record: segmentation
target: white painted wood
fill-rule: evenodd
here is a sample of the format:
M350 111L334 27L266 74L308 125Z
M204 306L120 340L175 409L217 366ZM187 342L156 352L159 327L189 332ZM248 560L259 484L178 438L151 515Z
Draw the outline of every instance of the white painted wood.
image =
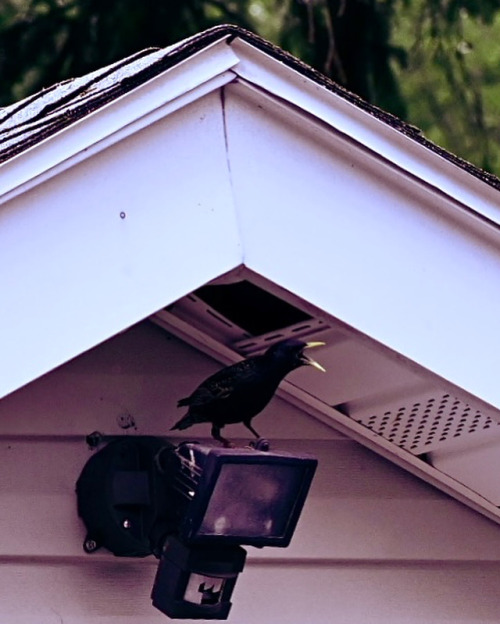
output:
M425 563L396 565L345 564L319 567L302 566L254 565L249 563L239 578L233 596L233 606L229 621L233 624L246 624L250 622L300 624L336 622L346 624L354 621L369 624L422 624L447 624L451 621L467 624L495 623L500 605L497 583L499 564L477 564L473 563L445 566ZM134 624L138 621L147 624L161 624L170 621L151 606L149 595L155 572L155 567L115 561L99 566L88 566L61 562L48 566L15 564L0 568L0 579L3 589L0 611L4 621L15 624ZM194 620L183 620L188 624L193 624Z
M447 566L419 563L415 565L372 565L360 564L321 567L248 567L235 590L235 607L230 621L242 624L248 621L249 613L259 622L325 623L348 624L355 622L366 624L381 624L389 622L395 624L447 624L451 621L472 624L496 621L500 602L495 577L499 571L498 565L484 566L472 563L455 566Z
M366 111L275 59L242 39L235 39L231 47L240 59L234 70L236 74L249 84L286 102L295 106L307 116L313 116L357 143L359 149L365 149L418 179L421 183L431 186L440 194L445 194L467 208L496 224L500 225L500 201L498 191L447 160Z
M497 621L500 599L498 592L499 564L468 563L455 565L428 564L419 562L415 564L344 564L313 567L305 565L285 566L248 564L238 580L233 596L233 607L228 621L232 624L246 624L250 622L299 624L334 623L393 624L448 624L452 621L464 624L489 624ZM155 566L114 560L98 566L59 562L44 566L37 562L30 565L14 564L0 567L0 580L3 589L0 614L8 624L134 624L164 624L171 621L151 606L149 596L155 572ZM183 620L188 624L194 624L194 620Z
M2 292L0 311L0 397L145 317L212 278L240 264L242 253L227 172L224 136L219 95L215 93L152 125L6 204L0 212L0 288Z
M445 446L441 449L437 449L429 454L429 462L440 471L451 476L459 482L470 488L498 507L500 503L500 490L498 480L498 476L500 468L500 432L496 431L492 436L481 435L466 445L458 440Z
M0 165L0 204L46 180L107 147L210 92L233 79L235 75L228 71L239 61L226 42L225 37L122 96L114 100L70 126L54 134L8 161Z
M500 367L500 338L495 330L500 313L500 259L497 233L459 212L445 199L410 181L396 170L380 163L376 173L355 145L294 113L291 109L248 92L243 86L226 86L226 115L232 175L247 267L426 368L448 382L491 405L500 406L500 394L496 372Z
M92 119L92 116L86 117L74 126L61 131L63 138L54 147L51 142L49 151L55 151L50 160L45 153L45 148L38 156L38 151L33 155L28 149L26 158L32 158L40 168L40 173L35 176L36 166L30 167L30 162L25 166L24 159L21 173L15 169L10 186L5 185L5 191L0 197L0 206L18 196L30 190L83 161L106 149L121 140L193 102L207 94L234 80L234 74L228 71L214 77L192 91L188 91L170 101L123 126L119 126L111 135L105 121L101 128L108 130L101 139L99 133L89 145L88 140L92 134L91 129L84 127L80 134L80 128L79 123ZM1 173L5 175L4 184L8 181L9 168L13 162L18 163L14 160L5 162L1 165L5 170L0 169ZM77 144L73 132L81 139L83 146ZM26 174L26 180L18 180L16 175ZM117 117L114 110L109 116ZM53 134L48 140L52 140L57 134ZM32 149L43 149L37 145ZM51 161L53 166L47 167ZM25 151L19 157L24 157Z

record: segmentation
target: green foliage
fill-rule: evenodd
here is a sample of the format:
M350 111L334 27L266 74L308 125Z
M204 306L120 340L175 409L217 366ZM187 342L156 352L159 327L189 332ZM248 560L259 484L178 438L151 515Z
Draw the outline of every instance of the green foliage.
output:
M497 121L500 115L500 6L499 0L276 0L265 4L281 8L281 25L276 27L273 35L276 42L367 100L421 128L427 137L452 152L489 171L500 174L500 131Z
M430 139L487 170L500 173L500 135L497 122L500 112L500 47L496 42L500 41L500 2L496 0L457 0L446 2L439 0L400 0L400 6L393 24L394 39L398 45L407 45L409 62L406 68L394 68L408 108L408 116Z
M223 22L231 22L250 28L250 24L245 14L246 0L234 0L226 2L218 0L18 0L0 0L0 73L3 85L0 97L0 104L5 104L69 77L81 75L127 56L141 49L153 46L164 47L197 32Z
M413 123L438 144L488 170L500 173L500 130L496 121L500 114L500 42L500 0L0 0L0 75L2 79L0 105L4 105L66 78L81 75L150 46L164 47L214 25L228 22L248 28L283 47L365 99Z
M391 27L394 11L394 0L290 0L284 3L287 7L278 37L279 44L344 86L371 102L400 116L405 116L406 106L400 95L392 63L403 64L407 61L403 47L393 45L391 41Z

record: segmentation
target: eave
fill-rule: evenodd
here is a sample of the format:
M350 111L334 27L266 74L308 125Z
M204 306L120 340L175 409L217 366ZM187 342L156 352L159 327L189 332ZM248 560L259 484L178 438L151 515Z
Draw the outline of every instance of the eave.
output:
M136 88L110 101L72 124L49 136L1 164L0 195L0 204L43 182L148 126L233 80L235 74L229 71L238 63L238 58L227 44L228 34L205 48L145 82Z
M500 431L490 429L471 436L465 435L456 441L449 439L443 443L436 443L432 446L435 455L430 463L422 456L392 442L385 436L372 429L315 395L309 380L299 379L295 376L293 380L285 380L281 383L276 395L292 405L304 411L319 421L354 440L495 522L500 524L499 491L495 484L497 478L490 473L481 475L479 471L491 465L491 459L495 457L500 441ZM219 339L215 339L212 332L206 332L195 327L179 313L174 305L172 311L165 309L150 317L154 323L224 365L229 365L240 360L241 356ZM423 394L451 390L445 380L440 380L419 370L422 375L421 386L417 391ZM362 345L366 338L333 321L329 326L341 331L353 341ZM247 279L269 289L261 277L241 268L236 273L237 279ZM386 363L390 363L393 356L378 345L370 344L370 348L387 357ZM395 383L392 393L404 402L405 391ZM324 339L330 337L326 329L314 336ZM325 350L335 354L335 345L330 343ZM384 409L373 403L373 413L379 413ZM298 304L297 299L287 293L286 299ZM353 365L353 361L339 363L340 367ZM225 276L219 283L225 283L231 277ZM412 365L408 362L400 362L401 367ZM271 292L280 293L279 289L271 287ZM324 362L326 356L324 351L322 360L321 354L317 357ZM334 375L336 371L329 368L327 372ZM487 453L482 452L483 445L487 445ZM403 421L403 428L407 421L407 416ZM408 394L416 393L414 388ZM321 317L321 311L315 311ZM472 464L468 458L472 455Z
M443 157L444 152L426 141L420 142L416 138L422 138L416 129L412 137L401 131L401 127L388 124L386 119L381 119L341 95L306 77L283 63L277 63L275 59L245 40L237 39L230 45L240 59L234 70L235 74L252 86L261 89L266 93L284 101L341 133L347 138L388 164L404 172L410 177L432 188L436 193L445 195L465 210L473 206L473 213L495 225L500 225L500 214L496 189L457 167L457 162Z

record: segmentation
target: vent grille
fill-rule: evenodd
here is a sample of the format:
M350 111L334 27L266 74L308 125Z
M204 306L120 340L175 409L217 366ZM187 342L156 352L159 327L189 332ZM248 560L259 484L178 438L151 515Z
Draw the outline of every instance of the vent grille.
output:
M392 406L388 406L376 412L368 412L364 414L349 414L350 417L394 444L416 455L429 452L452 440L497 426L491 418L472 408L465 403L448 394L436 396L423 397L411 404Z
M249 326L248 319L243 318L241 311L234 302L226 301L226 308L231 310L231 319L218 309L212 307L196 294L189 294L168 307L165 311L195 327L246 357L254 354L280 340L291 337L303 338L329 329L328 325L321 319L316 319L272 295L265 293L274 306L259 308L261 300L267 300L262 295L257 301L253 308L247 307L246 313L251 315L252 309L256 318L254 323L255 327L262 331L268 326L273 328L269 331L255 335L249 333L242 325ZM276 310L284 311L280 318L282 324L278 325L276 319ZM201 290L206 294L205 289L229 288L221 286L208 286ZM239 326L234 322L234 318L241 322ZM231 291L225 290L222 292L231 295ZM207 291L213 295L213 290ZM219 300L218 305L222 308ZM298 319L298 322L291 322Z

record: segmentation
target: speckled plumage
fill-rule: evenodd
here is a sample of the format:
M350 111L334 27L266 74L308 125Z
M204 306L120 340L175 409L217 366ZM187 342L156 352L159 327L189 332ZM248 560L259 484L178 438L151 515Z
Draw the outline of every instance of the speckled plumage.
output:
M229 442L221 436L220 431L225 425L241 422L258 438L258 434L251 424L253 417L260 413L270 401L283 378L291 371L303 365L312 365L321 369L315 361L303 354L303 349L324 343L307 343L294 339L287 339L273 345L262 355L254 356L222 369L202 382L190 396L179 400L178 406L188 406L188 412L171 429L183 430L197 423L208 422L212 423L212 436L227 446Z

